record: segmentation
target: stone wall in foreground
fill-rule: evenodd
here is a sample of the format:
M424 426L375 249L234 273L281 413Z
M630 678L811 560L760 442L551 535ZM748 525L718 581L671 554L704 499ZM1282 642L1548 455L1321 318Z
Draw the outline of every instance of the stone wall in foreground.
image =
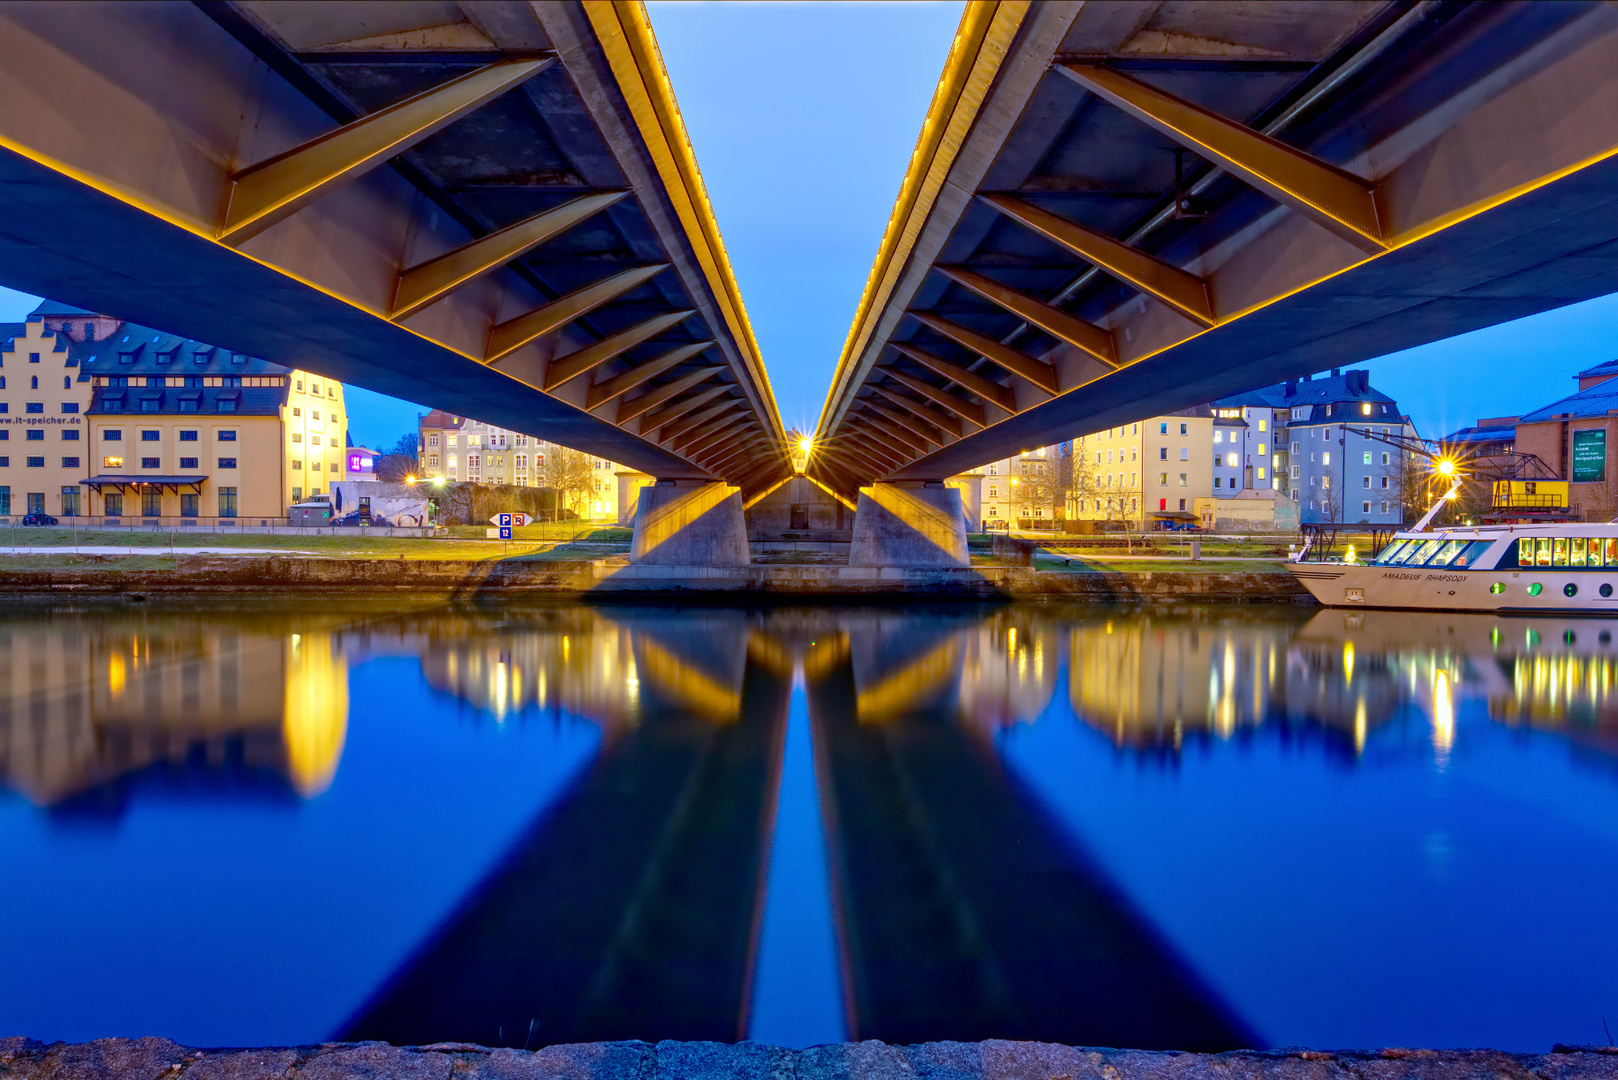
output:
M367 1043L245 1050L196 1050L157 1038L46 1045L22 1038L0 1039L0 1080L546 1080L956 1080L1492 1080L1618 1080L1618 1047L1557 1047L1547 1055L1522 1055L1486 1050L1439 1051L1402 1049L1332 1053L1298 1050L1204 1054L1081 1048L1029 1042L932 1043L905 1047L869 1042L830 1045L795 1051L753 1043L622 1042L550 1046L532 1052L455 1043L412 1048Z

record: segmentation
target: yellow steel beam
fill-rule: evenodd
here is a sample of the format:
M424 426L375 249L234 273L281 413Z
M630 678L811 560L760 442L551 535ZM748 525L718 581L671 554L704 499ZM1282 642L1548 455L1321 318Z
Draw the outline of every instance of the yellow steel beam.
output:
M689 412L693 409L728 391L732 384L721 383L714 386L707 387L685 398L673 402L665 407L645 416L640 426L640 431L643 437L649 437L651 432Z
M957 437L961 435L959 418L936 409L924 402L898 391L895 387L885 383L868 383L869 388L886 398L892 403L924 420L951 436Z
M998 211L1098 266L1108 273L1167 304L1189 319L1205 327L1214 326L1215 320L1207 285L1203 279L1128 245L1069 221L1021 199L1000 195L979 195L982 200Z
M745 419L739 424L723 425L683 443L679 452L691 460L698 461L716 452L721 448L737 440L743 440L744 444L751 442L752 437L758 433L758 421L754 419Z
M1114 367L1118 366L1118 352L1111 332L1028 296L963 267L937 266L937 270L949 278L1061 340Z
M861 413L849 413L849 416L859 416L868 435L878 431L900 447L905 447L913 458L928 452L935 446L942 447L944 440L936 436L923 436L920 423L902 424L890 417L876 406L872 406L867 398L859 398L859 403L865 411Z
M903 410L894 409L871 398L865 398L860 402L867 411L932 444L943 446L959 440L959 435L943 431Z
M1051 365L951 321L926 312L910 311L910 315L934 331L953 340L1015 375L1026 380L1041 390L1053 396L1060 392L1055 371Z
M881 425L867 413L852 411L846 414L853 431L857 433L862 441L847 448L855 452L879 453L885 457L891 457L901 462L908 462L926 451L927 447L909 445L914 441L907 436L894 433L891 429Z
M491 330L484 357L485 363L494 363L519 348L561 327L638 286L669 266L664 263L624 271L570 293L511 320L495 325Z
M412 315L464 284L501 267L623 198L629 192L613 192L583 196L472 241L454 250L405 270L399 273L391 319L398 320Z
M586 409L593 410L690 358L696 356L716 343L711 339L678 347L664 354L614 377L592 386L587 396Z
M662 386L657 387L623 403L619 407L615 422L621 425L634 419L659 406L715 374L726 369L724 365L714 365L701 368Z
M553 57L493 63L343 126L292 149L236 172L218 239L232 245L245 241L280 221L340 183L355 179L412 147L493 98L536 75L557 60Z
M881 476L896 470L909 462L914 456L897 455L884 444L875 440L862 426L850 425L849 429L857 433L862 441L857 445L846 443L839 445L836 451L862 465L874 477Z
M757 444L747 444L736 448L724 456L713 460L703 466L717 475L723 475L729 466L748 457L757 453Z
M881 375L913 390L947 409L961 419L981 429L986 426L985 410L979 405L891 367L876 369ZM880 388L882 384L878 383L875 387Z
M731 397L707 406L678 419L665 424L659 432L657 441L666 448L681 435L742 404L741 399Z
M736 429L752 422L744 418L740 420L725 413L721 413L706 422L673 438L669 448L683 456L689 456L695 447L714 436L730 429ZM731 407L731 411L742 406L738 404Z
M1112 69L1088 63L1066 63L1056 68L1070 79L1177 142L1307 216L1364 251L1376 253L1387 249L1375 184L1259 132Z
M615 358L627 350L670 328L693 314L693 309L663 314L642 322L568 355L552 360L547 369L542 390L549 392Z
M891 346L904 355L988 402L1014 414L1018 411L1012 389L994 382L982 375L940 358L909 344L894 342Z

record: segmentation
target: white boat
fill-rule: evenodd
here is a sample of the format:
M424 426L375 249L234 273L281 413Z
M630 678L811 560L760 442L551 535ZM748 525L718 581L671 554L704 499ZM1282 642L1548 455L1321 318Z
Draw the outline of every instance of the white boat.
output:
M1309 561L1306 550L1288 564L1290 570L1320 603L1333 607L1538 613L1594 613L1618 615L1618 523L1552 523L1421 529L1398 533L1372 560Z

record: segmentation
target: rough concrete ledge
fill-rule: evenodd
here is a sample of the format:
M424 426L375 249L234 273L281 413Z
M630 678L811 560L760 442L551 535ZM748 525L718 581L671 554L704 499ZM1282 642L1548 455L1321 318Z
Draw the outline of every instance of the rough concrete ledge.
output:
M1556 1047L1550 1054L1528 1055L1485 1050L1395 1050L1326 1052L1292 1049L1205 1054L1074 1047L1045 1043L998 1041L891 1046L877 1041L829 1045L796 1051L756 1043L628 1042L557 1045L529 1051L453 1043L398 1048L384 1043L341 1043L289 1048L198 1050L160 1038L108 1039L79 1044L46 1044L23 1038L0 1039L0 1080L434 1080L866 1080L1486 1080L1618 1080L1618 1047Z

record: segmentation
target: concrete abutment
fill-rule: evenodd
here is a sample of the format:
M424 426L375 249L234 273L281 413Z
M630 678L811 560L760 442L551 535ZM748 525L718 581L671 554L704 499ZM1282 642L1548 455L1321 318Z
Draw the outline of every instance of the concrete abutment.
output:
M631 563L644 564L713 566L743 566L751 563L740 488L711 481L662 480L639 489L631 552Z
M882 482L860 489L849 560L849 566L878 567L966 567L970 565L961 492L938 481Z

